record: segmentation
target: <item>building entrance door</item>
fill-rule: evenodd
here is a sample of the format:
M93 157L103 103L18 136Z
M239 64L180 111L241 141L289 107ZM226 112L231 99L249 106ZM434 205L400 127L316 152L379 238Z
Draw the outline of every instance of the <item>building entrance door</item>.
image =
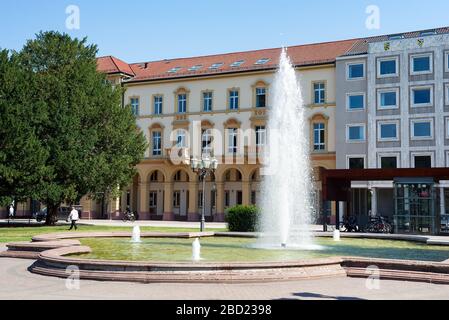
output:
M430 178L418 179L400 178L402 179L395 179L394 184L395 211L394 218L395 233L426 234L434 234L438 233L436 222L437 220L435 206L436 201L435 184L434 180Z

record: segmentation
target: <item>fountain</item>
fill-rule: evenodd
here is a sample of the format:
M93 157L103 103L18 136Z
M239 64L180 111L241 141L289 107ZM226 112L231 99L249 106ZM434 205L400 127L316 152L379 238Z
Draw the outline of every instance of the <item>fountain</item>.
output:
M200 238L196 238L192 245L192 260L195 261L200 261L201 259L201 245L199 239Z
M137 225L133 227L132 238L132 243L141 243L141 234L140 227Z
M312 236L309 228L313 211L312 198L312 188L311 169L309 155L308 129L300 86L298 82L295 70L290 62L285 49L283 49L280 59L279 69L274 79L267 130L269 135L265 152L266 165L261 172L263 179L261 196L262 208L262 216L259 222L262 233L262 246L279 248L296 247L304 249L317 249L313 245Z

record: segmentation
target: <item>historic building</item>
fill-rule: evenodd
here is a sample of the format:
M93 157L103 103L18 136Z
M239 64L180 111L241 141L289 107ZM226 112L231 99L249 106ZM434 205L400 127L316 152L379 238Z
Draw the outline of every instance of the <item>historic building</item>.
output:
M113 57L99 58L99 70L108 73L112 81L121 83L126 89L123 103L131 105L137 117L138 125L146 135L149 146L144 159L138 167L138 175L119 201L112 203L112 216L117 219L127 205L139 212L140 219L177 220L198 220L201 209L205 205L206 218L211 221L223 221L226 208L239 204L256 204L260 187L260 160L253 155L260 155L265 143L267 110L270 106L270 89L282 49L273 49L200 57L147 62L128 65ZM286 49L296 69L302 89L304 103L307 109L313 167L335 168L335 114L336 100L335 65L336 57L345 53L354 45L354 40L290 47ZM197 177L187 165L172 160L173 148L188 149L181 154L191 154L196 144L202 153L212 153L220 162L216 175L210 178L206 185L205 203L202 203L202 190ZM97 217L99 207L90 205L84 201L85 216ZM320 183L316 180L317 201L319 197ZM194 135L195 130L201 134Z

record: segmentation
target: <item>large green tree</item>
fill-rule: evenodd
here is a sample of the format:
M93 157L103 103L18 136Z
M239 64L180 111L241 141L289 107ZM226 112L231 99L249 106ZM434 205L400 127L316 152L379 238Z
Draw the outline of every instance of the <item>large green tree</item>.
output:
M47 205L47 225L55 222L59 206L65 202L73 203L82 196L112 190L129 182L134 172L134 167L143 156L146 145L144 136L137 128L129 106L121 107L122 88L115 89L97 69L96 56L98 48L94 45L88 45L86 40L73 39L68 35L55 32L44 32L37 35L36 39L28 41L19 54L20 65L30 77L30 99L27 103L37 107L48 116L40 118L40 130L37 134L37 139L47 154L39 187L40 195L39 199Z
M20 65L17 53L1 50L0 55L0 206L10 205L13 200L17 202L27 200L28 198L39 199L43 190L42 179L49 174L45 164L48 154L39 138L42 129L40 123L46 121L48 115L44 106L40 103L32 104L31 75Z

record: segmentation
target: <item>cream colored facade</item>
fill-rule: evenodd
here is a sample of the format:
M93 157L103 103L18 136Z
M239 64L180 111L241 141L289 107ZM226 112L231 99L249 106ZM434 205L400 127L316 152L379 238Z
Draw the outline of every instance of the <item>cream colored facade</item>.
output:
M125 190L121 199L110 203L111 218L119 218L128 205L139 214L139 219L176 220L198 220L201 209L201 186L195 173L186 164L174 164L170 158L171 149L176 143L176 130L181 129L186 131L188 146L192 146L192 133L194 125L198 127L217 130L225 148L227 147L227 128L237 128L243 131L266 125L267 109L270 104L270 90L274 75L273 71L265 71L175 80L168 80L137 83L124 83L126 90L124 102L129 105L132 99L138 99L139 103L137 123L146 137L149 147L142 162L137 167L138 174L131 185ZM311 148L313 167L335 168L335 136L330 132L335 132L335 69L333 64L318 67L297 69L298 78L300 82L310 128ZM223 221L226 208L239 204L256 204L260 187L260 162L251 161L246 157L257 149L253 145L244 147L244 153L237 156L238 162L226 156L217 156L220 164L214 177L209 178L206 187L206 199L205 203L206 219L210 221ZM323 123L325 127L325 149L313 152L313 123ZM162 154L154 156L152 152L152 131L162 132ZM314 86L317 82L325 84L325 102L318 104L314 104ZM266 87L267 97L267 108L256 108L256 88ZM229 93L232 89L239 91L239 110L230 110ZM212 92L212 112L203 112L203 92ZM187 106L185 113L178 113L178 94L186 94ZM163 97L162 115L154 115L154 96ZM94 206L83 201L85 215L97 216L98 205ZM320 183L316 180L316 189L320 190ZM240 147L243 140L239 137ZM201 136L196 143L201 143Z
M126 89L124 103L129 104L132 98L139 98L139 109L137 124L145 135L149 146L144 159L137 167L138 174L129 187L124 190L121 198L110 201L106 217L112 219L120 219L127 206L139 213L139 219L170 220L184 220L195 221L199 219L201 210L201 185L196 174L192 172L188 165L174 164L170 158L170 152L176 141L176 129L185 129L191 136L194 124L203 129L215 129L221 136L223 147L227 147L226 128L237 128L247 133L247 130L266 125L267 109L270 104L270 91L274 76L274 71L255 71L238 74L203 77L195 77L179 80L166 80L136 83L127 83L121 74L108 75L108 80L115 85L123 85ZM334 64L296 69L309 121L312 167L336 168L335 141L335 99L336 77ZM226 208L239 204L257 204L261 178L259 172L261 165L259 161L248 161L248 154L254 155L257 148L252 145L244 147L236 157L218 156L220 164L214 177L209 177L206 184L205 208L207 221L223 221ZM82 198L80 204L83 208L82 219L106 218L101 213L101 203L86 196ZM313 151L313 123L323 123L325 127L325 150ZM152 131L160 131L162 135L162 156L152 156ZM318 82L325 84L325 102L315 105L313 85ZM265 87L267 91L267 108L257 108L255 92L259 87ZM187 97L187 113L179 114L177 110L177 93L185 93ZM239 94L239 110L229 110L229 90L237 90ZM212 112L202 112L204 92L212 92ZM154 96L163 96L163 114L154 116ZM28 216L31 204L18 205L17 216ZM319 181L315 181L315 188L318 192L321 187ZM239 136L239 146L243 142ZM317 205L322 204L317 198Z

